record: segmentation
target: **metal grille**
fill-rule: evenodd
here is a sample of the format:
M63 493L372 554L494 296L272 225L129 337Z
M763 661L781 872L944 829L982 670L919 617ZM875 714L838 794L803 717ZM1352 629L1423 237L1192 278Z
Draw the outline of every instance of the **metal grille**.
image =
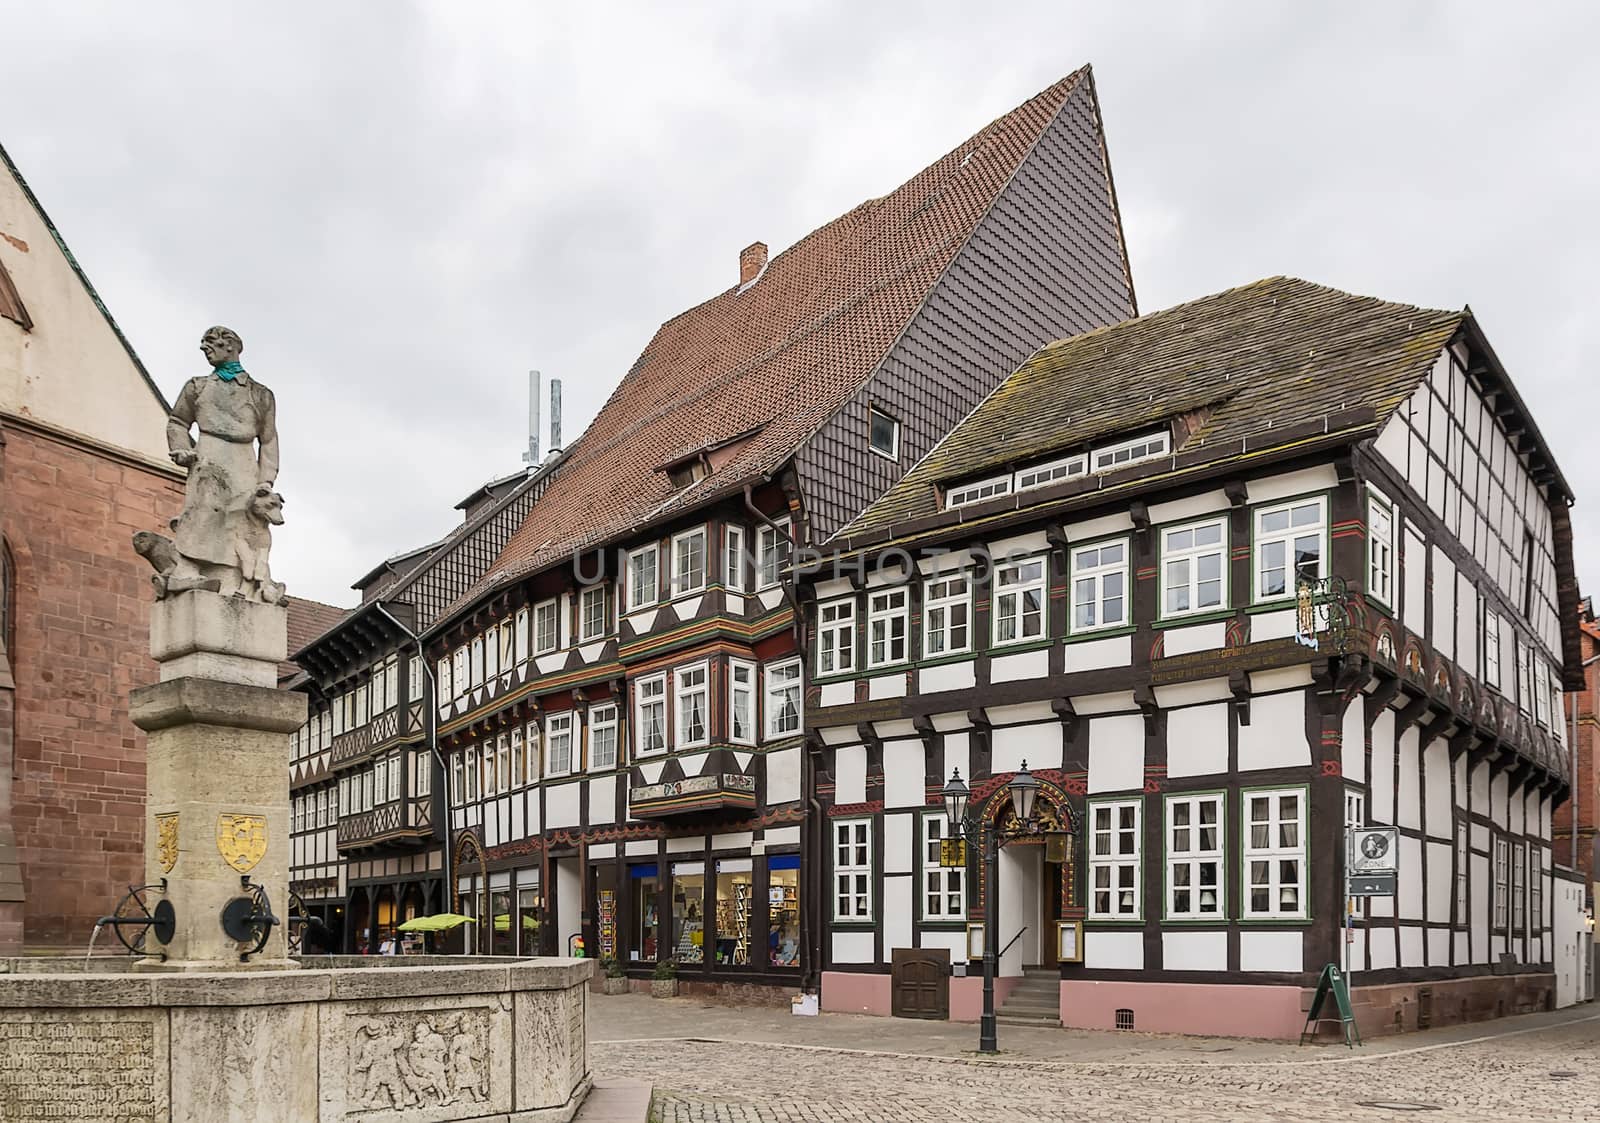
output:
M1134 1012L1128 1008L1120 1008L1115 1011L1115 1030L1134 1030Z

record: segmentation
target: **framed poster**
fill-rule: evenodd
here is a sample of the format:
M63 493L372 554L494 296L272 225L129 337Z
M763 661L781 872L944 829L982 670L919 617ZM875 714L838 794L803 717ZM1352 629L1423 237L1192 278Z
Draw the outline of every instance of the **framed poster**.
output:
M980 923L968 923L967 928L967 957L969 961L981 960L984 955L984 925Z
M1058 961L1065 963L1081 963L1083 958L1082 943L1082 920L1077 920L1057 922Z

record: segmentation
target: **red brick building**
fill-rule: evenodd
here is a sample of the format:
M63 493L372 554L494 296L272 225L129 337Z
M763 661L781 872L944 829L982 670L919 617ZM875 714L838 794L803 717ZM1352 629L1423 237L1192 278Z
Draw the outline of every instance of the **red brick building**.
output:
M1563 719L1575 736L1569 742L1575 757L1571 800L1556 810L1553 821L1553 850L1556 861L1579 871L1587 887L1587 905L1592 910L1595 904L1597 872L1600 868L1600 777L1600 760L1597 756L1596 736L1600 726L1596 710L1597 669L1594 664L1600 656L1600 624L1595 617L1592 599L1585 599L1580 606L1580 636L1586 686L1582 692L1565 694ZM1577 823L1576 847L1573 841L1574 815Z

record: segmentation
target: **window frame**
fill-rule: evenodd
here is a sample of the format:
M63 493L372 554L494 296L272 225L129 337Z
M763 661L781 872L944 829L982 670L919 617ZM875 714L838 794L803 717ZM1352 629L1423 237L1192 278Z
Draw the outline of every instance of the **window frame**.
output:
M574 719L574 712L569 710L550 714L546 718L543 732L545 745L550 747L546 757L545 777L558 778L574 775L577 771L577 739L578 733ZM557 767L554 747L558 737L565 737L567 760L565 769Z
M1230 520L1226 513L1196 520L1161 527L1159 531L1157 579L1158 618L1162 620L1178 620L1205 614L1228 611L1230 607ZM1168 608L1169 577L1167 565L1177 561L1189 562L1190 576L1187 585L1190 592L1191 608L1175 610ZM1219 554L1219 601L1218 605L1202 606L1197 604L1199 587L1203 582L1199 575L1199 561L1210 554ZM1220 543L1215 546L1192 546L1176 550L1167 545L1168 535L1197 531L1214 526L1220 528Z
M1061 480L1069 479L1088 474L1089 457L1085 452L1061 457L1020 468L1013 475L1012 491L1019 492L1049 486ZM1034 477L1030 482L1027 477Z
M793 554L792 521L787 515L762 524L757 530L756 541L756 561L754 591L759 592L782 585L782 572ZM773 576L769 579L766 575L770 555L772 563Z
M1050 638L1049 611L1050 566L1048 553L994 565L990 588L991 648L999 648L1044 642ZM1025 622L1026 614L1023 608L1023 599L1026 593L1035 590L1039 593L1039 632L1034 635L1026 635L1021 625ZM1002 598L1017 597L1014 618L1018 626L1016 635L1009 639L1000 639L1002 615L1001 606ZM1002 574L1038 564L1040 576L1002 587Z
M899 420L887 411L876 405L868 405L868 447L870 452L893 462L899 462L901 426ZM880 418L888 422L890 427L891 446L889 450L881 449L877 444L875 438L876 421Z
M535 656L543 656L560 650L560 597L543 600L534 606L533 619L533 646ZM543 628L542 618L548 609L552 634L550 646L545 646L542 634Z
M667 710L667 673L663 671L635 679L633 683L633 726L636 736L634 748L636 759L666 754L671 750L672 742ZM660 733L660 745L654 748L648 747L644 740L650 725L645 719L645 707L660 707L659 729Z
M613 771L622 765L620 747L620 725L618 708L614 700L591 705L588 710L588 757L585 770L591 772ZM611 753L609 762L602 762L596 759L595 747L600 733L610 732Z
M942 658L971 653L973 649L974 618L972 581L964 570L926 578L922 585L922 620L923 624L922 659ZM962 591L958 594L946 593L936 596L932 590L935 586L946 585L956 580L962 583ZM958 607L964 609L965 619L959 626L950 623L951 611ZM960 646L953 646L949 636L958 626L966 638ZM942 645L938 651L933 650L933 639L937 635ZM935 612L940 614L941 624L934 624Z
M710 556L708 552L709 542L706 525L702 525L671 535L671 554L669 595L672 599L703 592L707 586ZM680 545L699 540L700 563L698 583L691 585L680 571ZM690 561L694 553L690 550Z
M1240 789L1240 921L1296 921L1309 919L1309 841L1308 837L1309 787L1304 785L1244 788ZM1255 845L1250 836L1254 825L1252 801L1265 798L1268 802L1270 841L1266 846ZM1255 910L1251 897L1256 885L1250 867L1251 861L1265 861L1268 865L1267 886L1269 909ZM1288 883L1281 877L1281 863L1290 860L1297 862L1297 876L1293 884L1296 894L1296 908L1286 911L1281 904L1281 891ZM1281 800L1292 796L1296 802L1295 824L1297 844L1285 845L1280 841L1284 821L1281 812Z
M1468 928L1470 921L1470 833L1468 821L1461 819L1454 823L1454 841L1453 845L1455 866L1454 872L1453 902L1455 911L1453 927L1460 929Z
M592 642L603 638L610 633L607 588L603 582L585 587L579 593L579 628L580 642ZM597 631L590 631L590 609L593 597L598 597L600 608L599 627Z
M757 713L758 667L754 661L741 659L730 659L728 665L728 740L734 744L752 746L757 743ZM740 737L740 694L744 696L747 708L744 717L745 735ZM741 671L749 677L741 686L739 678Z
M653 542L629 551L626 556L625 567L627 578L627 606L629 612L639 611L660 604L660 543ZM649 562L648 600L636 598L638 592L636 578L641 562L648 556Z
M1230 919L1227 905L1228 863L1226 827L1228 795L1224 790L1167 794L1163 802L1163 922L1177 921L1222 924ZM1180 803L1191 808L1191 820L1183 829L1196 832L1209 828L1215 830L1216 844L1213 848L1194 847L1181 851L1175 850L1173 810ZM1199 910L1200 894L1206 886L1197 876L1202 866L1209 863L1215 866L1215 909L1208 911ZM1175 906L1175 895L1179 888L1173 872L1182 865L1191 869L1191 880L1183 887L1193 894L1190 909L1180 911ZM1215 823L1205 825L1196 814L1202 805L1212 805L1216 811Z
M1481 678L1484 684L1503 696L1503 654L1501 644L1500 615L1487 605L1488 597L1482 597L1485 603L1481 613L1481 623L1482 633L1480 637L1481 663Z
M1149 431L1109 444L1091 448L1089 456L1093 474L1113 471L1149 460L1171 455L1172 449L1171 433L1168 429ZM1147 450L1134 456L1131 451L1141 446L1147 446L1159 442L1160 448ZM1115 461L1116 454L1128 450L1131 456L1119 462ZM1101 456L1112 457L1113 463L1101 464Z
M1367 498L1367 570L1366 591L1368 598L1393 611L1397 608L1395 560L1398 556L1398 538L1399 522L1395 505L1375 489L1369 488ZM1379 517L1388 521L1388 534L1384 538L1379 535Z
M529 785L536 784L543 778L543 747L544 741L542 725L537 721L531 721L525 724L524 749L524 782Z
M1078 635L1129 627L1131 608L1131 543L1127 537L1112 537L1070 546L1069 555L1068 594L1068 629L1070 634ZM1105 579L1111 576L1121 576L1121 617L1113 622L1104 619ZM1093 603L1097 614L1097 623L1082 626L1078 620L1078 612L1081 605L1079 581L1092 582L1094 589ZM1080 571L1080 556L1090 552L1098 552L1114 546L1121 549L1121 563L1098 563Z
M745 570L746 552L745 542L747 537L745 527L737 524L724 525L722 578L726 591L743 594L746 590Z
M818 603L817 610L816 666L818 678L854 674L858 669L855 658L855 638L857 617L855 596L848 596ZM833 659L834 667L824 662L830 655ZM834 619L828 620L825 615L831 611L835 613ZM831 639L831 644L824 639Z
M965 867L945 867L940 864L940 843L946 839L949 825L944 811L929 811L919 815L921 864L918 891L918 914L921 922L934 924L966 922L967 918L967 871ZM929 905L936 898L942 911L930 910ZM949 907L954 902L959 910L952 912Z
M762 719L763 739L769 741L800 736L804 729L804 697L803 660L796 656L766 664L763 669L762 694ZM775 688L771 678L779 672L786 673L793 672L793 680L779 683L776 688L786 693L792 689L795 699L795 728L791 730L775 729L774 717L782 709L773 705Z
M1294 602L1297 594L1298 566L1292 555L1294 540L1312 532L1308 529L1297 530L1293 524L1293 509L1312 504L1318 507L1319 517L1315 529L1319 542L1317 580L1327 578L1330 562L1328 514L1329 506L1327 493L1322 492L1258 505L1251 511L1251 595L1251 603L1257 605ZM1263 559L1266 545L1280 542L1285 546L1284 567L1285 592L1280 593L1263 593ZM1280 511L1289 512L1289 525L1282 531L1266 532L1261 528L1264 517Z
M703 660L672 668L675 745L677 751L708 746L711 740L709 661ZM687 711L683 702L697 693L703 695L700 706L701 732L698 738L691 737L685 723L692 709ZM699 675L699 683L685 686L685 677Z
M1012 494L1013 474L1006 474L972 481L946 490L944 506L946 510L953 509Z
M1097 921L1143 923L1143 798L1138 797L1131 799L1098 799L1089 801L1086 807L1087 918ZM1120 812L1132 809L1134 821L1131 831L1132 852L1122 852L1120 846L1129 830L1120 824ZM1098 906L1098 896L1102 891L1097 882L1097 874L1100 869L1110 870L1110 882L1105 890L1110 908L1102 911ZM1131 888L1133 898L1132 911L1122 911L1118 898L1124 890ZM1102 833L1113 848L1105 854L1097 853ZM1098 822L1099 811L1106 811L1110 818L1103 831ZM1131 870L1132 887L1121 884L1121 874Z
M1491 932L1509 933L1510 901L1509 865L1510 861L1509 840L1497 834L1491 839L1491 875L1492 895Z
M875 872L873 867L874 819L869 816L832 819L829 863L831 911L835 923L854 924L872 924L875 916ZM841 848L847 849L852 860L845 865L839 861ZM840 878L859 879L843 888ZM849 899L848 909L841 911L841 897ZM841 830L849 833L841 843ZM859 839L856 828L862 828Z
M910 660L910 623L911 607L910 586L903 584L867 589L867 669L876 669L903 665ZM875 658L879 625L883 626L884 659ZM892 607L880 609L873 606L881 599ZM897 657L892 652L897 639L901 653ZM898 608L892 606L898 597Z
M1511 894L1511 935L1528 935L1527 916L1526 882L1527 846L1523 841L1512 842L1511 851L1510 884Z

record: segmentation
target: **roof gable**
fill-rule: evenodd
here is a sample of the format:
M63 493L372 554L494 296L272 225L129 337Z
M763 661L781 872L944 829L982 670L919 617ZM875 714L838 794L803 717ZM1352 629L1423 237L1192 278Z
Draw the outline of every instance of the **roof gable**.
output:
M650 523L683 513L773 471L866 381L920 309L941 275L1088 71L1084 67L998 119L885 196L865 202L773 257L757 281L730 289L664 323L585 433L569 448L562 473L487 574L484 584L540 569ZM689 454L685 434L693 434L693 448L726 448L703 479L678 490L663 469Z
M1270 446L1273 432L1353 409L1371 409L1375 431L1412 392L1462 324L1466 313L1431 310L1358 296L1293 278L1275 277L1051 344L1039 350L905 477L837 536L858 536L940 513L943 487L1178 420L1182 439L1173 450L1198 462L1209 447L1223 456L1247 440L1251 448Z

